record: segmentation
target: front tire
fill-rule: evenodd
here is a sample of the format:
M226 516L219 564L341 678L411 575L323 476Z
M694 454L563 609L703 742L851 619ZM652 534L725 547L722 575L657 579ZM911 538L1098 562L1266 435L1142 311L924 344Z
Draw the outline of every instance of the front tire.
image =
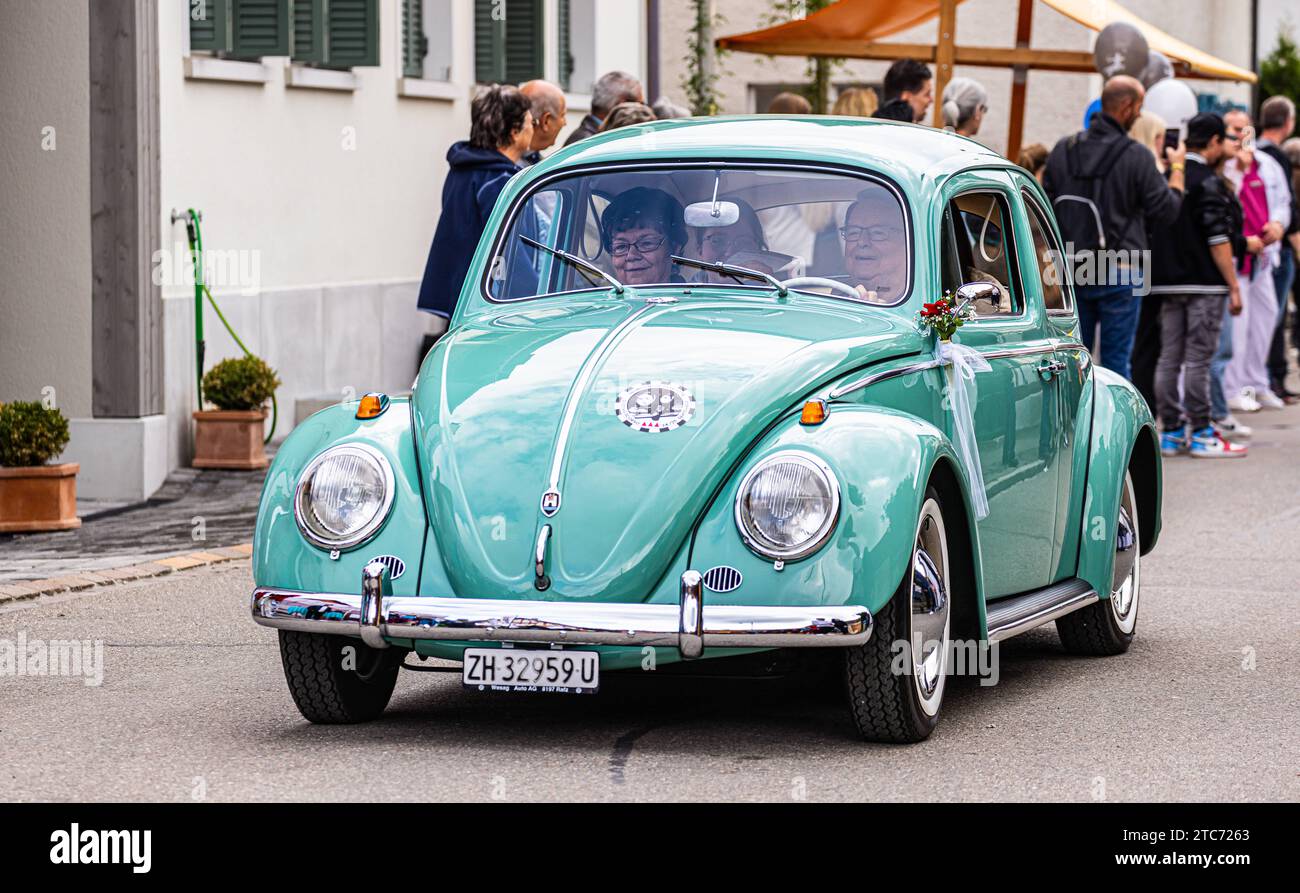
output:
M1056 623L1059 637L1066 651L1072 654L1090 656L1109 656L1127 652L1135 635L1140 593L1140 534L1136 500L1131 474L1126 472L1117 525L1115 565L1109 597L1057 619Z
M281 657L287 683L295 703L304 718L317 724L340 724L364 722L378 717L390 701L405 652L397 649L374 649L351 637L280 630L279 635Z
M951 620L950 575L946 531L937 490L929 487L917 524L911 561L898 590L874 619L872 636L866 644L845 650L844 671L851 717L861 737L869 742L912 743L926 739L937 725L947 672Z

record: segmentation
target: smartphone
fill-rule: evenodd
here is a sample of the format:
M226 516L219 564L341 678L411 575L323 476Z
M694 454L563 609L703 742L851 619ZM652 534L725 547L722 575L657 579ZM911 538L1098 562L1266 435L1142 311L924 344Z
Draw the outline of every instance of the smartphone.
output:
M1166 129L1164 137L1164 152L1167 154L1177 149L1181 141L1181 128L1175 127Z

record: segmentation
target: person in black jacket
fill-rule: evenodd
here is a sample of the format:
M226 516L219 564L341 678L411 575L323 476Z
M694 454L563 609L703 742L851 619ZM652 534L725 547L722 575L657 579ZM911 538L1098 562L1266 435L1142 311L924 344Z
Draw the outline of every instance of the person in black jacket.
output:
M1101 330L1100 364L1130 379L1130 359L1144 288L1140 260L1148 249L1147 230L1168 226L1179 216L1184 183L1185 149L1177 146L1166 153L1170 173L1167 183L1153 164L1150 152L1127 133L1140 114L1146 91L1136 79L1122 75L1111 78L1103 89L1100 112L1087 130L1060 140L1049 155L1041 182L1053 202L1068 252L1074 261L1075 288L1082 341L1091 348L1098 323Z
M622 71L612 71L601 76L592 87L591 110L565 140L565 146L594 135L599 132L606 116L617 106L626 102L644 103L644 93L641 83L632 75Z
M1243 309L1234 260L1246 252L1241 206L1216 171L1230 152L1225 146L1226 126L1221 116L1203 112L1189 121L1186 142L1186 195L1174 225L1153 230L1151 295L1161 299L1161 347L1155 382L1158 417L1162 425L1161 450L1166 457L1187 453L1198 458L1233 458L1245 455L1245 448L1226 442L1211 423L1210 364L1218 345L1226 301L1233 316Z
M533 134L531 102L518 88L506 85L495 85L482 90L471 103L471 139L454 143L446 154L450 169L443 184L441 213L426 264L417 307L436 316L421 351L420 360L447 326L455 309L470 262L497 199L506 182L520 169L520 160L529 150Z

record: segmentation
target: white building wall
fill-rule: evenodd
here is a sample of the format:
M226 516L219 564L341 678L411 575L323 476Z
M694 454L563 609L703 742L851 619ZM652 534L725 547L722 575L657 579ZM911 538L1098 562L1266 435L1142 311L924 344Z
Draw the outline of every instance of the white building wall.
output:
M341 91L288 86L288 59L265 59L266 83L236 83L186 77L188 24L183 3L163 2L161 22L162 228L172 239L168 261L185 263L185 227L170 222L172 209L200 208L205 249L240 252L244 271L258 273L254 282L217 283L212 292L248 348L266 359L280 374L278 439L293 426L295 400L328 396L344 399L370 390L403 391L412 384L427 317L415 309L418 286L436 224L449 145L467 137L474 78L472 1L450 0L448 19L426 18L426 29L451 30L452 83L422 83L423 99L400 94L400 1L381 0L381 67L355 69L355 89ZM172 467L188 462L194 391L193 287L176 281L163 287L167 321L167 406ZM636 0L602 0L591 5L592 34L573 34L574 49L597 73L615 67L644 71L642 5ZM205 307L206 365L241 353L211 310ZM555 3L549 3L545 63L554 78ZM570 127L587 111L588 96L571 97Z

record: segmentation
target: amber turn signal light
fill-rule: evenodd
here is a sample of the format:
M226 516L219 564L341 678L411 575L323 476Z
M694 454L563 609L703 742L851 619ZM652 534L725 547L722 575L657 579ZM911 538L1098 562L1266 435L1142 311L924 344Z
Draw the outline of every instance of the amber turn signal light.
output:
M358 407L355 418L360 419L373 419L383 414L389 406L390 400L386 394L373 392L363 396Z
M802 409L800 423L804 425L818 425L825 421L828 411L826 402L822 399L814 398L806 402Z

